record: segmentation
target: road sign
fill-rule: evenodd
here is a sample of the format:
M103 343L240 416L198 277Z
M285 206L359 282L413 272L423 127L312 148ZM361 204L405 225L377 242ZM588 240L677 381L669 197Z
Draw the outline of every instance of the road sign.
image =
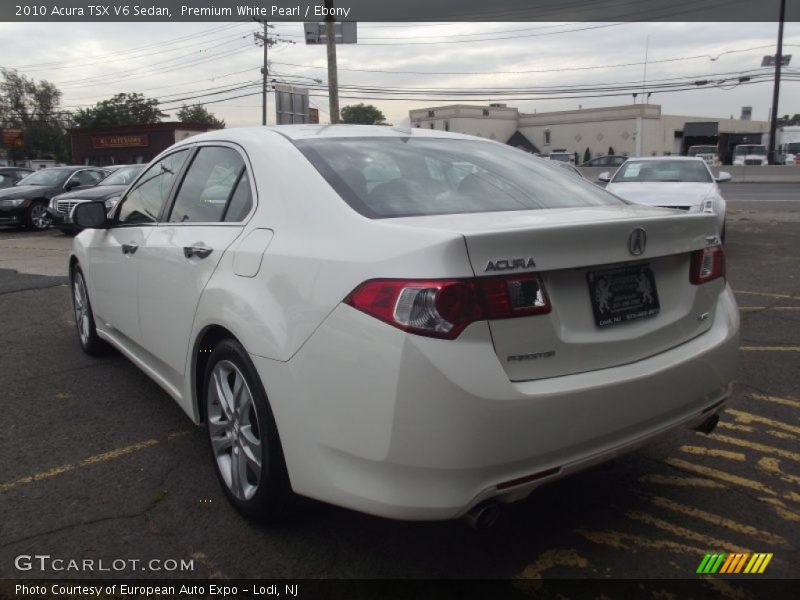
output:
M335 43L340 44L353 44L357 43L357 22L334 22L334 33ZM305 36L306 44L327 44L327 37L325 31L325 22L317 23L304 23Z
M278 125L287 124L300 124L309 123L309 88L295 86L284 84L275 84L276 110L276 122Z
M2 146L6 148L18 148L24 146L24 133L22 129L18 128L6 128L2 130Z
M763 57L761 65L763 67L774 67L776 62L776 55L768 55ZM785 67L789 65L792 57L792 55L782 55L781 60L781 66Z

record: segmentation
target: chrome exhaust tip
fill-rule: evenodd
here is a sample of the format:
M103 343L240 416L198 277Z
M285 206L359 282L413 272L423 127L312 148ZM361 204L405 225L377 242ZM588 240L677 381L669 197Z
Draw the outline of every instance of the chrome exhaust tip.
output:
M501 511L500 505L493 501L487 501L474 507L461 518L472 528L478 531L485 531L493 527L500 515Z
M713 414L700 424L693 428L693 430L707 435L713 432L717 425L719 421L719 414Z

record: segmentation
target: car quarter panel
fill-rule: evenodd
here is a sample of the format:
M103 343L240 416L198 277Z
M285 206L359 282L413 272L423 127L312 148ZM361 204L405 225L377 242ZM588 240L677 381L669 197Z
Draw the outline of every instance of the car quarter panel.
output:
M472 323L456 341L409 336L346 305L339 306L291 361L285 364L255 356L254 361L268 387L294 491L362 511L397 518L454 518L481 500L498 494L496 484L557 467L565 474L581 464L606 458L625 445L638 444L675 427L704 418L702 412L727 397L738 354L738 313L729 287L719 297L712 328L701 336L661 354L631 364L533 382L510 382L493 351L486 322ZM359 377L342 378L341 372L352 372L357 363Z

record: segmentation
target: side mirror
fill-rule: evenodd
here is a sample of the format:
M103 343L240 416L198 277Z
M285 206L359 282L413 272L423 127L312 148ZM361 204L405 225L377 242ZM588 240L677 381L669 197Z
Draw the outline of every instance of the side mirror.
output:
M611 179L611 177L610 172L606 171L601 173L597 176L598 181L604 182L608 183Z
M73 222L76 226L86 229L104 229L108 227L109 221L106 208L104 202L100 201L78 203L74 206L70 215Z
M82 184L77 180L73 179L68 182L65 186L65 190L68 191L80 186Z
M722 171L718 173L718 174L715 178L716 183L717 182L724 182L731 181L732 178L730 173Z

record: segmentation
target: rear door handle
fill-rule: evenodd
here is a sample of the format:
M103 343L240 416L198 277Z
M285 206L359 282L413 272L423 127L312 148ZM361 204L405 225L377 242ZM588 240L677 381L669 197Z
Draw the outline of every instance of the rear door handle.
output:
M122 244L121 249L123 254L134 254L138 249L138 245L134 244Z
M197 258L203 259L207 257L212 253L213 249L211 248L199 246L185 246L184 249L184 254L186 258L199 257Z

